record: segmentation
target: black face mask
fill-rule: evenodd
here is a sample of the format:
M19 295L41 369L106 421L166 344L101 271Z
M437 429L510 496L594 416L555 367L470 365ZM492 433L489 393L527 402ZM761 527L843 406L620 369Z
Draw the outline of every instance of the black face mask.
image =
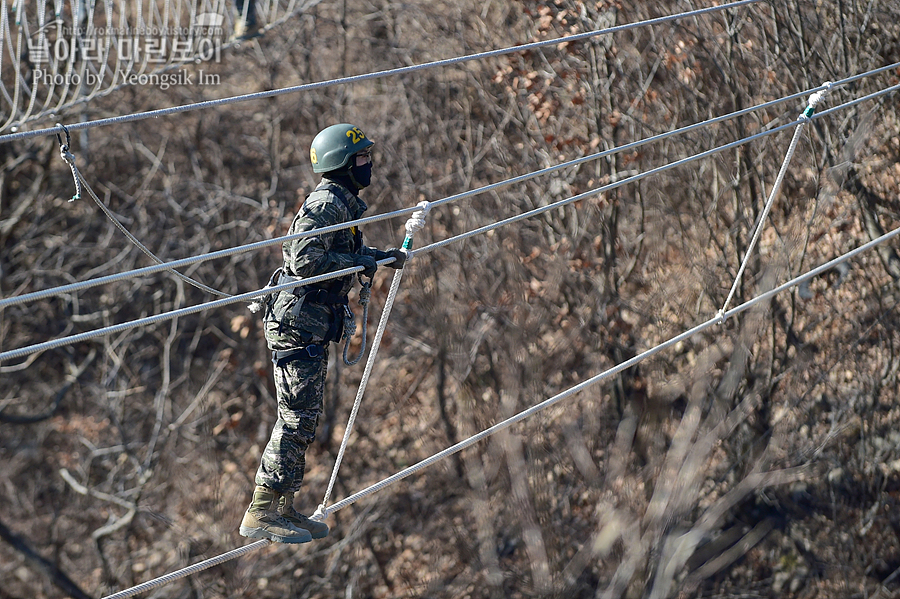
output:
M353 166L350 170L351 177L358 187L361 189L369 186L371 182L372 166L371 162L360 166Z

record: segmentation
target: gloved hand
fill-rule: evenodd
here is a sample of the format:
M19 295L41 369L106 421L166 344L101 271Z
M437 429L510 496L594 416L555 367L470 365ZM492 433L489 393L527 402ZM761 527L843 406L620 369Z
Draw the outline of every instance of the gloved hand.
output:
M396 248L392 248L385 251L386 257L391 257L395 258L394 262L385 265L395 269L402 269L408 257L406 250Z
M377 270L378 265L372 256L364 255L360 255L356 254L354 260L354 266L360 266L364 267L362 274L369 278L373 278Z

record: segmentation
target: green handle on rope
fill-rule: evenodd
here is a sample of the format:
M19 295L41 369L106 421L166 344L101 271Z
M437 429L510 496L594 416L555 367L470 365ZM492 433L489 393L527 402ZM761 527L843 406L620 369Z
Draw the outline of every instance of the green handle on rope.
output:
M801 115L807 118L808 118L812 117L815 112L815 107L811 105L809 105L804 111Z
M411 250L412 248L413 240L412 236L408 235L406 235L403 243L401 247L406 250Z

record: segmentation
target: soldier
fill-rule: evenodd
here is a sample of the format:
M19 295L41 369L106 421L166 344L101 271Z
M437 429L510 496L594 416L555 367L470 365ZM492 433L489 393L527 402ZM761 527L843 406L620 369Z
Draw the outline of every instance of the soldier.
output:
M329 529L325 523L313 521L294 510L293 499L303 480L306 449L313 440L319 416L322 412L329 343L341 339L345 314L349 314L347 294L354 283L350 275L273 294L266 303L264 327L267 344L273 355L275 384L277 389L278 416L255 477L256 484L251 503L240 525L240 535L288 543L300 543L327 536ZM374 144L359 128L348 124L337 124L322 130L313 140L310 152L313 171L324 176L317 187L307 198L290 226L289 235L360 219L368 206L357 196L371 181L372 164L371 149ZM377 270L377 261L393 257L392 268L402 268L407 254L401 249L378 250L363 245L361 233L356 226L336 231L283 243L283 276L308 277L356 266L364 266L363 274L371 278ZM280 277L273 276L273 282L278 283Z

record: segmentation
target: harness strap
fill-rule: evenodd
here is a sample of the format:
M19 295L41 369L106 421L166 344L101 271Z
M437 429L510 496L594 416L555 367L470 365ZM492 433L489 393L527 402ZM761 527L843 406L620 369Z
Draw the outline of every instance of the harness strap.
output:
M311 344L301 347L288 350L272 351L272 361L278 367L282 367L291 362L298 360L305 360L319 358L323 357L325 353L325 346L317 344Z
M305 301L321 304L330 305L349 305L349 299L347 295L338 294L332 293L324 289L319 288L315 289L306 289L302 287L298 287L293 290L294 295L301 298Z

